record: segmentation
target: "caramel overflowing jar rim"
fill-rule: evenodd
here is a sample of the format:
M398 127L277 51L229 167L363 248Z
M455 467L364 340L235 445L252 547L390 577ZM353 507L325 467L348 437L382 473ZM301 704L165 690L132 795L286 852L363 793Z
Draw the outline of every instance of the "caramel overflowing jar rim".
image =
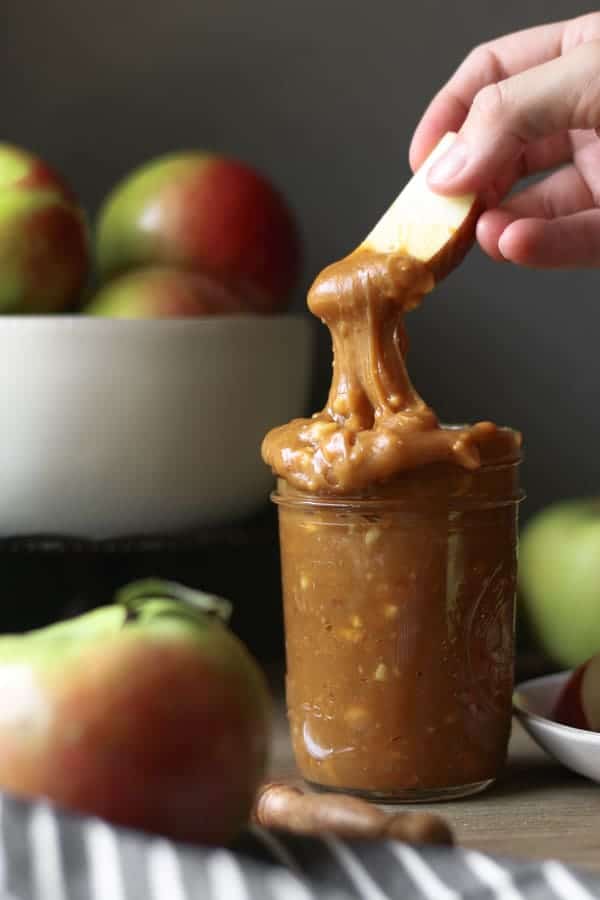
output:
M437 462L400 472L393 478L384 483L371 485L367 491L347 495L305 492L292 486L282 477L277 478L277 488L269 495L276 505L323 509L354 511L364 514L374 511L406 511L410 509L428 511L434 508L460 511L468 508L480 510L511 506L522 502L526 495L519 485L518 470L523 458L522 449L514 445L509 451L505 445L497 456L492 453L475 469L465 469L454 463ZM519 433L510 428L501 428L500 432L506 436ZM442 428L457 429L465 426L443 424Z

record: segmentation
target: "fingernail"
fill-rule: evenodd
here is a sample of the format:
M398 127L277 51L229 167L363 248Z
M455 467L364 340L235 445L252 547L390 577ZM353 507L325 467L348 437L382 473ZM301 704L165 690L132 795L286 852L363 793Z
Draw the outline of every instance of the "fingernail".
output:
M510 258L508 254L509 247L506 240L506 233L507 229L505 229L498 239L498 249L503 259L509 261Z
M466 148L462 142L457 140L443 156L433 164L428 174L428 182L432 185L437 185L441 186L452 180L464 167L467 161L467 155Z

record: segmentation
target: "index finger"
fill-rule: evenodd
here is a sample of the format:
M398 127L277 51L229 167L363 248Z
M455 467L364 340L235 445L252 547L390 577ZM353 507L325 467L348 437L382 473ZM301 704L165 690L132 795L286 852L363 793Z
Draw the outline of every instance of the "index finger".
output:
M417 127L412 140L409 153L410 164L413 170L417 169L447 131L458 131L464 122L472 102L477 93L488 84L495 83L531 67L548 61L560 55L567 30L575 27L578 21L583 25L581 20L566 20L515 32L479 46L469 54L446 84L432 100ZM594 20L589 26L590 36L600 37L600 16L593 14Z

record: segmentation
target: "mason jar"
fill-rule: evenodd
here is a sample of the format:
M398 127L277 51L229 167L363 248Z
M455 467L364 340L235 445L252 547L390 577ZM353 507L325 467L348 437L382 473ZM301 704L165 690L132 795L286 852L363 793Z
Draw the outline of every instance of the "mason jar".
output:
M511 455L488 456L474 472L450 464L434 464L403 473L385 486L354 497L312 495L296 491L280 478L273 500L278 505L287 662L286 695L294 752L302 777L315 787L352 793L379 802L412 802L448 799L476 793L492 783L504 764L510 729L513 679L518 505L522 497L518 481L520 454L514 441Z

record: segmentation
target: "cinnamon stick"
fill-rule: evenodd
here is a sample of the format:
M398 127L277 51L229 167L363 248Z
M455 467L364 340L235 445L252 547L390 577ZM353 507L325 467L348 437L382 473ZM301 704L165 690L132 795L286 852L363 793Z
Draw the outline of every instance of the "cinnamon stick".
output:
M453 844L453 836L450 828L442 818L432 813L408 811L388 813L364 800L350 795L331 793L304 793L297 787L281 782L266 783L259 789L252 814L252 821L267 828L278 828L299 834L314 835L325 832L347 839L366 840L381 840L390 839L412 844Z

